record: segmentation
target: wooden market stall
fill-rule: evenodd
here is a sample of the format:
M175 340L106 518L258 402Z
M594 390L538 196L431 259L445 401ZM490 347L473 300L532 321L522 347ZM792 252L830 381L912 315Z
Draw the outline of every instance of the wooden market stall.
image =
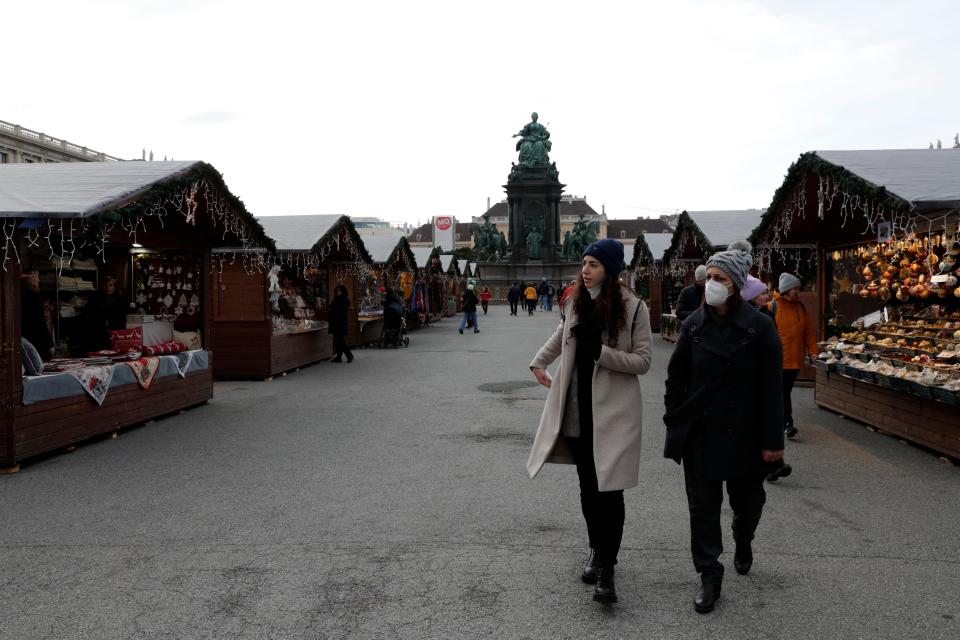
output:
M448 317L462 312L462 295L465 290L465 281L461 274L460 263L453 255L443 254L440 257L443 270L443 278L444 290L446 302L445 313Z
M258 269L273 246L240 201L228 191L219 172L203 162L131 162L66 163L0 165L0 214L6 238L0 298L2 352L0 362L0 469L17 470L22 460L204 402L213 397L211 345L216 335L212 311L212 272L225 258Z
M652 331L660 331L661 317L664 313L663 304L663 257L672 240L672 233L640 233L635 240L631 259L628 263L628 269L633 279L633 288L636 294L646 301L649 310L651 327Z
M413 291L408 309L408 329L415 329L427 326L441 319L446 303L444 296L444 282L443 269L439 255L439 249L427 247L410 247L416 259L417 268Z
M817 151L803 154L790 168L752 240L761 260L761 271L773 275L785 270L796 273L815 297L804 302L814 313L823 351L816 372L816 404L960 459L960 286L960 150L934 150Z
M410 309L417 269L416 260L406 237L398 231L394 233L381 233L361 236L365 246L372 259L371 271L382 293L392 289L402 299L406 308ZM361 324L361 344L372 344L380 340L383 327L383 298L378 296L375 306L360 311L359 320Z
M219 354L213 369L219 378L248 377L267 378L283 372L333 357L333 342L328 323L329 303L336 285L343 284L347 287L351 301L349 344L358 345L360 333L357 312L367 295L364 285L370 259L348 217L340 215L298 215L294 216L264 216L259 219L266 233L276 243L277 253L271 257L270 267L251 277L242 263L227 264L213 273L217 294L214 305L214 350Z

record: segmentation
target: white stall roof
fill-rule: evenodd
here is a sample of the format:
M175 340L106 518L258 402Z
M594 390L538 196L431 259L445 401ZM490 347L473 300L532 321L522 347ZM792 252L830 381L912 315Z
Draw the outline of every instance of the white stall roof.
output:
M721 249L737 240L746 240L759 224L765 209L749 209L745 210L688 211L688 214L701 231L715 248Z
M889 150L814 151L817 156L834 165L842 167L868 182L882 187L920 208L952 208L960 206L960 149L900 149Z
M256 218L263 227L267 236L273 239L278 250L285 251L308 251L345 216L333 214L328 215L311 215L265 216Z
M424 268L428 266L430 254L432 253L433 249L432 247L410 247L414 255L418 268Z
M449 269L453 260L453 255L446 255L442 254L438 257L440 257L441 265L443 270L445 274Z
M156 162L125 161L117 162L21 163L0 164L0 217L81 218L122 206L152 186L185 172L200 163L196 161L168 161Z
M664 254L672 242L673 233L645 233L644 238L655 261L659 261L663 259Z
M381 233L369 235L362 235L361 238L374 263L385 263L404 236L399 231L394 234Z

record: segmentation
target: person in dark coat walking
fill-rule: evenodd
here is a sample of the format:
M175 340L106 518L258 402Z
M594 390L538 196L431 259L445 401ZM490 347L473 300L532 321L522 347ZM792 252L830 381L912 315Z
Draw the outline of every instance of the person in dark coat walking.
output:
M753 564L752 543L766 497L762 484L769 465L783 457L782 353L775 324L742 300L741 293L753 262L748 242L738 242L707 260L708 278L705 287L705 305L693 313L682 325L679 337L668 366L665 399L667 434L664 456L683 464L691 527L691 552L702 586L693 600L696 612L711 612L720 595L724 566L718 561L723 549L720 516L725 482L733 514L734 564L737 574L746 575Z
M329 321L329 333L333 335L336 355L332 362L341 362L345 354L348 363L352 363L354 357L346 341L346 337L349 330L349 313L350 301L347 288L342 284L335 287L335 295L330 304Z
M695 271L695 283L682 289L678 299L675 311L678 318L681 322L691 315L694 311L700 307L703 302L707 268L706 265L699 265Z
M508 291L507 297L510 307L510 315L516 316L518 313L518 309L519 303L523 295L521 288L519 286L518 282L514 282L510 289Z
M463 317L459 329L461 336L464 332L464 328L470 324L473 328L473 333L479 333L476 310L477 308L478 298L474 290L474 285L469 284L462 297L462 303Z

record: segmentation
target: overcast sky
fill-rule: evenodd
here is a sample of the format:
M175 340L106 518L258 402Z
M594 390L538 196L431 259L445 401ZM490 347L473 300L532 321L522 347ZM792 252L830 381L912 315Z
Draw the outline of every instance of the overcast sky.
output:
M33 0L4 4L1 36L4 58L0 118L120 157L139 158L144 147L156 156L210 161L254 214L341 213L415 222L450 213L465 221L484 212L487 198L497 201L515 155L513 138L535 109L552 134L554 159L567 189L613 217L657 216L663 211L765 207L790 164L801 152L816 149L920 148L939 137L948 148L960 126L960 10L956 1L872 2L781 1L559 2L328 2L184 0Z

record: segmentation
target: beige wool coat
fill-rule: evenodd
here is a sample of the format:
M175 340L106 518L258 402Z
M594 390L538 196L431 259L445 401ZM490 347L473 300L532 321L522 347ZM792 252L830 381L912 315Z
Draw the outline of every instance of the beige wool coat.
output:
M652 340L647 305L624 289L627 322L621 331L616 347L610 348L607 332L603 332L603 345L592 376L592 404L594 428L593 450L599 491L621 490L637 486L638 480L642 430L642 400L639 376L649 370L652 357ZM561 428L571 376L575 370L576 339L570 329L578 323L572 299L568 299L564 307L565 320L537 353L530 366L544 369L558 358L560 362L550 389L527 465L531 479L535 476L546 462L568 464L575 463Z

